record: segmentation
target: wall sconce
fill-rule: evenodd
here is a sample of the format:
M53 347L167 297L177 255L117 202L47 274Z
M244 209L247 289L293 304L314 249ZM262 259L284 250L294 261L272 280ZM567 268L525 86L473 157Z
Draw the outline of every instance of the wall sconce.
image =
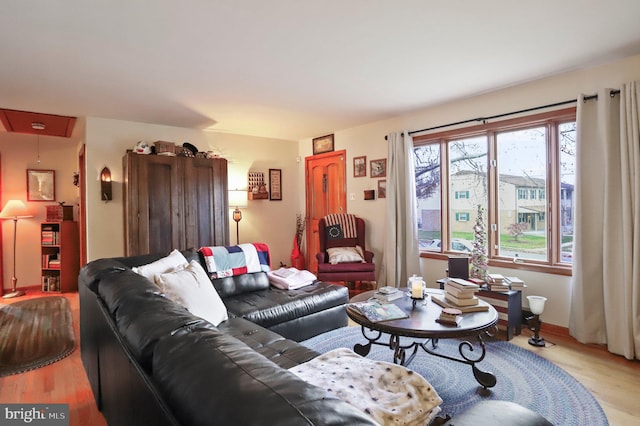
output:
M528 342L529 344L534 346L543 347L546 345L544 339L539 336L539 333L541 326L540 316L544 310L544 306L547 299L546 297L532 295L527 297L529 304L530 309L533 315L527 318L527 321L530 329L534 332L534 336L529 339Z
M112 200L112 184L111 173L108 167L105 166L102 170L100 175L101 185L101 200L108 201Z
M240 190L237 189L228 191L229 209L234 208L232 217L236 224L236 244L239 244L239 223L242 218L242 213L240 208L247 208L248 202L248 194L247 190Z

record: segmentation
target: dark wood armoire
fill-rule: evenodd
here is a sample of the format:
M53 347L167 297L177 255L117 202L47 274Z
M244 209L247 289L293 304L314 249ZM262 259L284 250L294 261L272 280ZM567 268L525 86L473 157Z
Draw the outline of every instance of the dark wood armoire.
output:
M150 253L167 253L174 249L182 250L193 247L223 245L229 245L228 210L227 160L223 159L210 159L178 156L142 155L130 152L123 157L124 177L125 254L129 256Z

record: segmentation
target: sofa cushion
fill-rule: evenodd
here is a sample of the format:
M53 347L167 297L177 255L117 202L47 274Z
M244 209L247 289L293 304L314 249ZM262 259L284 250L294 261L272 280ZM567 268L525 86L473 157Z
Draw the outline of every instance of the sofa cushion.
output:
M303 381L287 370L280 367L235 338L216 330L196 330L192 333L171 336L158 342L153 359L153 380L181 424L194 426L218 424L223 425L276 425L283 426L324 424L373 425L373 421L350 404L335 398L328 397L325 391Z
M139 266L134 266L131 270L153 281L156 274L166 273L182 269L187 266L188 262L184 255L179 251L174 249L170 254L151 263Z
M311 315L332 308L345 305L348 301L348 288L341 286L336 286L321 282L317 282L311 285L295 290L286 290L271 288L231 297L224 299L228 310L234 314L264 327L269 328L280 323Z
M207 320L216 326L223 321L228 319L227 309L224 304L201 265L196 261L191 261L187 266L179 270L155 275L154 280L162 292L170 299L186 308L191 313Z
M320 354L313 350L301 345L274 332L241 318L232 318L218 326L219 330L236 338L244 343L254 350L283 368L289 368L307 362Z

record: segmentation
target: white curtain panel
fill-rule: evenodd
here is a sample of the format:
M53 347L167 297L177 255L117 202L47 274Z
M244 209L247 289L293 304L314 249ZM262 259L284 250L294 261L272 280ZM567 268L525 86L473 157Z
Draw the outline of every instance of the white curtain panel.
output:
M623 85L619 95L611 96L611 90L600 90L597 100L584 101L584 95L578 101L577 126L577 158L574 236L574 254L571 307L569 328L572 336L584 343L607 344L609 351L633 359L640 359L640 114L639 109L640 85L636 82Z
M402 287L406 285L409 276L420 275L420 269L417 230L415 195L415 177L413 155L413 139L406 133L392 133L387 136L388 147L387 184L387 210L385 232L385 242L383 260L379 280L379 285Z

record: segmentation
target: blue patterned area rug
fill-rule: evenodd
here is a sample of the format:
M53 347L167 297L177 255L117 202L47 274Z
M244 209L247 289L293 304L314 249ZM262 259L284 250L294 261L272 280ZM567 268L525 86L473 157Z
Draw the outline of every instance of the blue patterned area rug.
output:
M555 425L572 426L609 425L606 416L600 405L586 388L569 374L549 361L531 352L510 343L502 341L492 341L487 343L487 352L484 360L477 364L478 368L496 374L497 382L495 387L484 389L475 379L469 365L433 356L420 349L408 368L419 373L429 381L443 400L442 412L453 416L480 401L491 399L512 401L539 413ZM347 327L331 331L302 342L303 345L322 353L341 347L353 349L355 343L366 344L360 327ZM393 362L393 351L386 346L372 345L368 358L382 361ZM458 345L461 341L453 340L440 340L437 351L459 358ZM379 341L389 343L389 336L384 334ZM402 346L414 339L401 338ZM477 344L475 352L470 354L477 358L479 347Z

